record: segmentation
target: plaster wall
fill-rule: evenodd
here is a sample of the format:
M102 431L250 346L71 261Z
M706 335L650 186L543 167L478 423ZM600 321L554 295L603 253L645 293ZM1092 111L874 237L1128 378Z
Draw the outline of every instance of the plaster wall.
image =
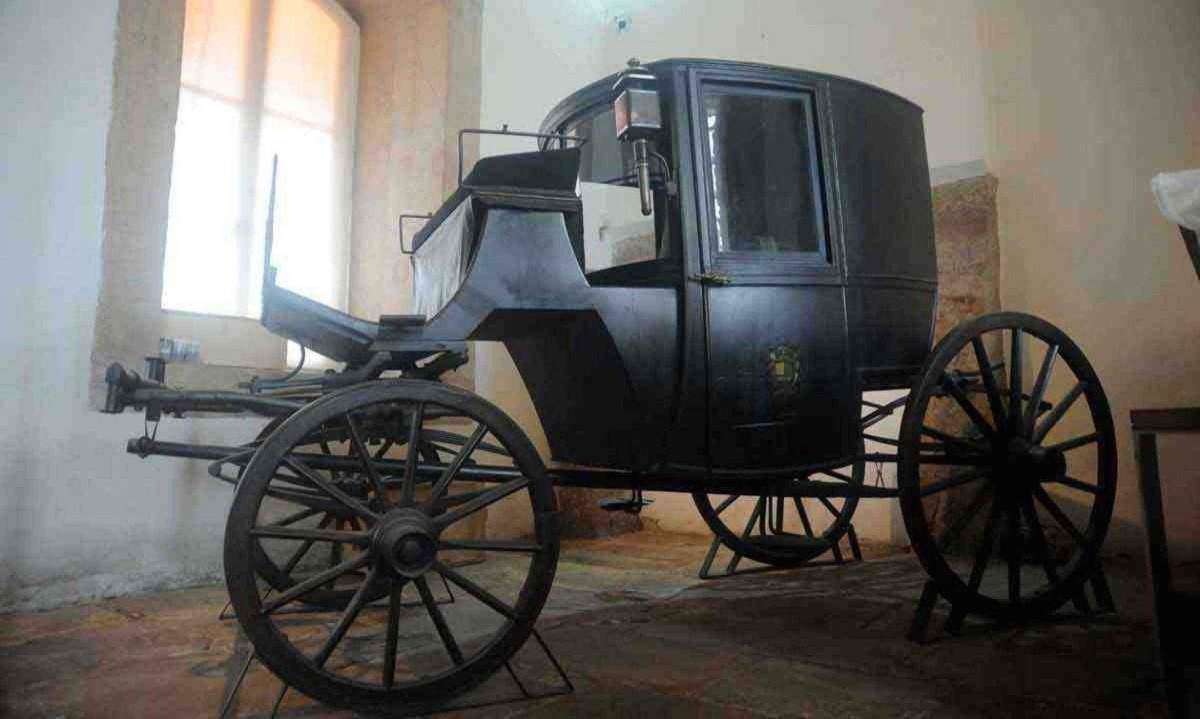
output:
M72 599L181 585L219 577L220 538L229 493L214 486L197 464L138 459L123 452L124 440L142 433L140 416L107 417L88 409L89 372L101 275L101 252L106 183L106 142L113 109L113 72L118 0L65 0L53 3L16 0L0 6L0 157L0 353L6 371L0 377L0 452L4 457L0 477L0 609L46 605ZM222 442L244 437L254 427L245 421L219 420L203 427L164 428L173 437Z
M1154 173L1200 166L1200 4L1190 0L1132 3L1119 0L1069 0L1050 4L1028 0L989 0L985 6L984 36L989 94L988 167L999 179L1002 306L1039 314L1067 331L1083 347L1105 385L1118 432L1120 463L1116 514L1110 548L1140 552L1140 509L1128 412L1133 408L1200 404L1200 364L1195 353L1200 336L1200 316L1195 311L1200 287L1176 228L1159 216L1148 183ZM1166 511L1174 559L1195 559L1200 553L1200 510L1193 488L1200 477L1200 449L1192 436L1166 437L1161 447Z

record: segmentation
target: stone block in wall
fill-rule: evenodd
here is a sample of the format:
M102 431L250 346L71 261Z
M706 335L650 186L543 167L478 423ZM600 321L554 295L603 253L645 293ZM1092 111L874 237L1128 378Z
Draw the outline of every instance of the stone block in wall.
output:
M933 203L939 286L938 308L935 331L935 343L955 327L981 315L1000 310L998 221L996 199L997 179L988 175L937 185L933 191ZM973 497L976 485L972 484L958 489L940 493L924 500L935 534L953 523ZM931 403L928 424L960 436L966 433L968 422L959 410L950 411L949 402ZM993 360L1004 356L998 337L988 337L986 349ZM941 473L927 470L926 482L937 481L949 473L950 468L943 468ZM982 397L976 397L976 405L984 416L990 416L990 410ZM971 526L960 536L969 541L980 531L978 526ZM966 372L976 370L973 361L967 366L958 367Z

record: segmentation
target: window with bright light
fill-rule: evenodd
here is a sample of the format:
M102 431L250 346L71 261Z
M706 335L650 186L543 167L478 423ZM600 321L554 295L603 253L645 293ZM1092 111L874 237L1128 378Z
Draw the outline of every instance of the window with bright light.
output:
M274 241L271 262L278 270L277 283L332 307L345 309L358 45L358 26L333 0L186 0L184 46L170 196L162 298L163 309L258 319L260 313L265 228L273 157L278 157Z

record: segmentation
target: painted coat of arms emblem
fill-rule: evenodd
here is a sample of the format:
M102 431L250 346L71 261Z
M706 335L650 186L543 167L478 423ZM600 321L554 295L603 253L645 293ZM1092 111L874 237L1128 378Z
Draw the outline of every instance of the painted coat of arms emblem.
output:
M787 404L794 400L798 394L799 386L803 371L799 350L793 346L781 345L768 350L766 371L770 382L772 401L777 404Z

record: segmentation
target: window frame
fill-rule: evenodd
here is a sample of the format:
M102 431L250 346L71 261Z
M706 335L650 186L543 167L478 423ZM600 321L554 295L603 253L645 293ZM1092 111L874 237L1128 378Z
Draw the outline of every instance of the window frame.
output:
M113 361L141 371L144 357L156 354L160 336L198 341L201 351L197 362L172 364L167 377L172 387L232 386L257 374L276 373L288 366L288 341L272 334L255 318L204 314L162 308L167 219L181 81L183 39L185 31L185 0L170 0L149 13L139 3L122 4L118 17L112 112L107 142L101 289L92 341L92 378L89 384L89 404L98 409L103 406L105 367ZM323 5L354 26L347 97L357 105L362 31L356 20L335 0L324 0ZM353 242L350 227L353 174L345 188L347 233L342 248L349 260ZM346 138L346 162L354 163L356 120ZM147 36L162 38L154 43L145 43ZM337 271L350 275L348 266Z
M774 282L837 283L843 273L843 259L833 201L835 190L831 178L835 176L829 164L833 155L829 98L826 84L817 79L783 76L768 69L730 72L721 70L692 68L688 74L688 105L698 206L697 217L701 235L700 248L702 266L706 272L722 275L757 278ZM710 151L705 108L706 87L721 86L720 94L750 94L804 99L810 129L810 172L814 178L814 197L822 233L823 251L720 251L716 225Z
M244 274L237 279L240 295L233 303L250 314L202 311L164 306L165 297L160 294L159 307L168 315L191 318L189 322L211 317L226 320L247 320L260 323L259 313L249 306L248 299L256 293L246 290L262 286L263 265L271 265L269 257L256 262L266 227L256 225L263 217L271 178L262 176L264 170L269 176L271 163L261 156L264 128L271 118L298 125L313 125L309 121L266 106L266 92L268 79L271 20L276 0L251 0L251 18L247 30L248 49L245 70L250 79L245 100L241 102L211 92L203 88L186 85L181 77L178 89L181 97L186 90L234 107L243 107L247 122L238 158L241 168L254 167L253 177L239 178L240 192L251 194L247 217L242 219L251 227L237 251L241 262L234 271ZM352 16L335 0L304 0L313 4L346 34L350 44L341 56L350 66L337 68L337 74L346 76L346 84L341 89L334 124L327 129L336 162L334 171L340 179L331 198L343 236L333 238L332 253L347 267L351 253L351 233L352 201L361 29ZM347 312L349 305L348 270L336 273L335 286L336 301L330 306ZM164 260L160 287L166 290L166 242L164 238ZM173 146L171 164L173 173L177 147ZM174 119L177 124L180 110L177 105ZM170 208L168 204L167 229L170 225Z

